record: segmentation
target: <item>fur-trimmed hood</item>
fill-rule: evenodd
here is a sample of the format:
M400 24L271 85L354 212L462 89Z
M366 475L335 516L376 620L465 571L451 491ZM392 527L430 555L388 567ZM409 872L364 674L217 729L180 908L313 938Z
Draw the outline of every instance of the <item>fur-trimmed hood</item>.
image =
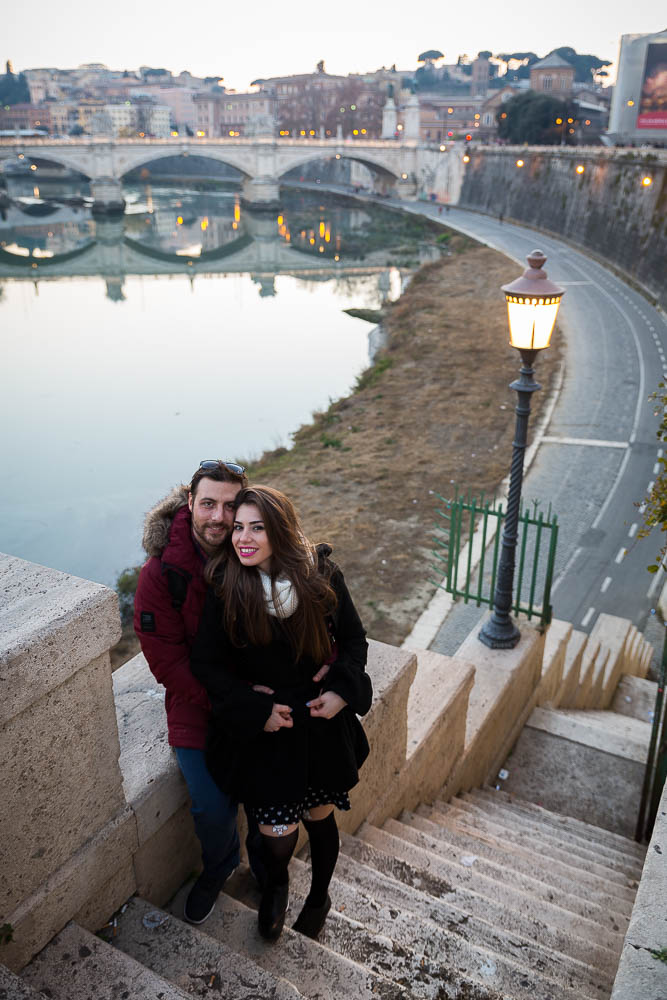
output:
M170 531L174 517L181 508L187 505L188 497L188 486L182 485L173 488L171 492L154 506L146 515L142 540L143 547L149 557L160 557L169 542Z

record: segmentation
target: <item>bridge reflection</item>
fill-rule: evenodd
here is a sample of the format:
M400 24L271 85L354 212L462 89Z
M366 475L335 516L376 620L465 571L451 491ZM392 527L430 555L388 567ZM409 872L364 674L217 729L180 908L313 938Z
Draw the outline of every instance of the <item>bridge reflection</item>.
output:
M272 215L244 212L237 193L231 192L183 193L144 186L132 192L128 213L119 217L92 217L89 207L24 198L5 203L0 229L0 278L32 281L99 276L105 277L109 298L122 301L123 278L132 275L211 275L223 273L250 273L257 281L261 295L275 294L275 275L292 275L311 280L381 272L394 265L406 271L442 253L432 236L427 239L412 220L380 208L367 208L316 195L291 192L284 198L280 212Z

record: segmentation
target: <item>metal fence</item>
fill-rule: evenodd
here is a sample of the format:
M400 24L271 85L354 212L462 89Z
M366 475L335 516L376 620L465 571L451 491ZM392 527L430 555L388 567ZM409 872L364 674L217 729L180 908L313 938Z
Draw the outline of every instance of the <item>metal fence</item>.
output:
M502 504L466 495L459 495L457 490L454 499L447 499L436 493L443 506L436 509L437 516L433 553L436 561L433 567L444 578L433 582L456 597L462 597L465 603L473 602L478 606L493 603L501 539L501 529L505 515ZM542 624L548 624L552 618L551 591L558 532L557 518L550 506L546 514L539 510L539 503L535 501L529 505L521 507L518 529L514 596L512 608L515 614L523 613L530 619L537 616ZM479 564L473 553L479 551Z

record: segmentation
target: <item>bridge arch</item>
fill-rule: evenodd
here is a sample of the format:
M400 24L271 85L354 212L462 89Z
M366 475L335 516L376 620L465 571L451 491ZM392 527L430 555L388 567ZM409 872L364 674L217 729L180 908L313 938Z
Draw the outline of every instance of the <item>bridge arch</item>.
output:
M294 153L291 163L278 171L278 179L282 178L291 171L318 161L338 159L353 160L362 164L376 174L396 181L401 175L382 158L370 155L366 152L360 153L346 148L340 149L319 149L311 151L305 150Z
M241 180L253 176L246 158L234 150L223 149L219 150L214 147L191 148L190 146L179 148L169 147L127 152L123 150L117 157L119 176L121 180L132 171L167 158L171 158L179 156L210 160L236 169L241 175Z

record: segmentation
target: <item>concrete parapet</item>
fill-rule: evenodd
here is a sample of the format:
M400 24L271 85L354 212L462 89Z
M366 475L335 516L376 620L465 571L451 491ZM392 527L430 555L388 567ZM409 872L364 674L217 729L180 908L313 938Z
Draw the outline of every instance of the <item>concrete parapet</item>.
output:
M664 905L667 894L667 784L663 790L645 863L610 1000L663 1000L667 995L667 964L664 959L667 942L667 910Z
M441 798L446 799L463 790L467 790L488 780L503 763L533 707L536 691L541 681L545 635L533 624L521 619L521 637L517 646L509 650L491 650L478 639L477 632L471 633L458 650L457 658L475 666L475 682L470 695L467 718L464 753L441 791Z
M535 702L539 706L550 706L558 703L559 694L563 681L566 655L573 631L571 624L560 620L553 620L547 630L545 640L541 680L536 692Z
M463 754L465 739L468 700L474 681L475 668L458 657L444 656L433 651L419 650L415 652L417 660L417 671L410 690L407 708L407 755L395 780L386 787L384 794L367 816L370 822L379 825L390 816L396 816L404 809L413 809L419 802L432 801Z
M599 698L596 704L590 707L608 708L613 698L622 673L631 673L635 671L626 669L626 658L629 652L632 637L631 632L632 626L629 620L607 614L600 614L591 633L590 641L599 641L602 650L608 651L608 655L603 672Z
M3 747L0 775L5 798L0 825L0 849L4 879L0 894L0 922L12 925L14 941L3 950L3 960L12 968L19 968L75 914L109 877L118 859L136 840L134 817L127 811L118 761L119 751L108 650L121 634L116 595L105 587L2 554L0 562L3 572L0 661L3 698L0 707Z

